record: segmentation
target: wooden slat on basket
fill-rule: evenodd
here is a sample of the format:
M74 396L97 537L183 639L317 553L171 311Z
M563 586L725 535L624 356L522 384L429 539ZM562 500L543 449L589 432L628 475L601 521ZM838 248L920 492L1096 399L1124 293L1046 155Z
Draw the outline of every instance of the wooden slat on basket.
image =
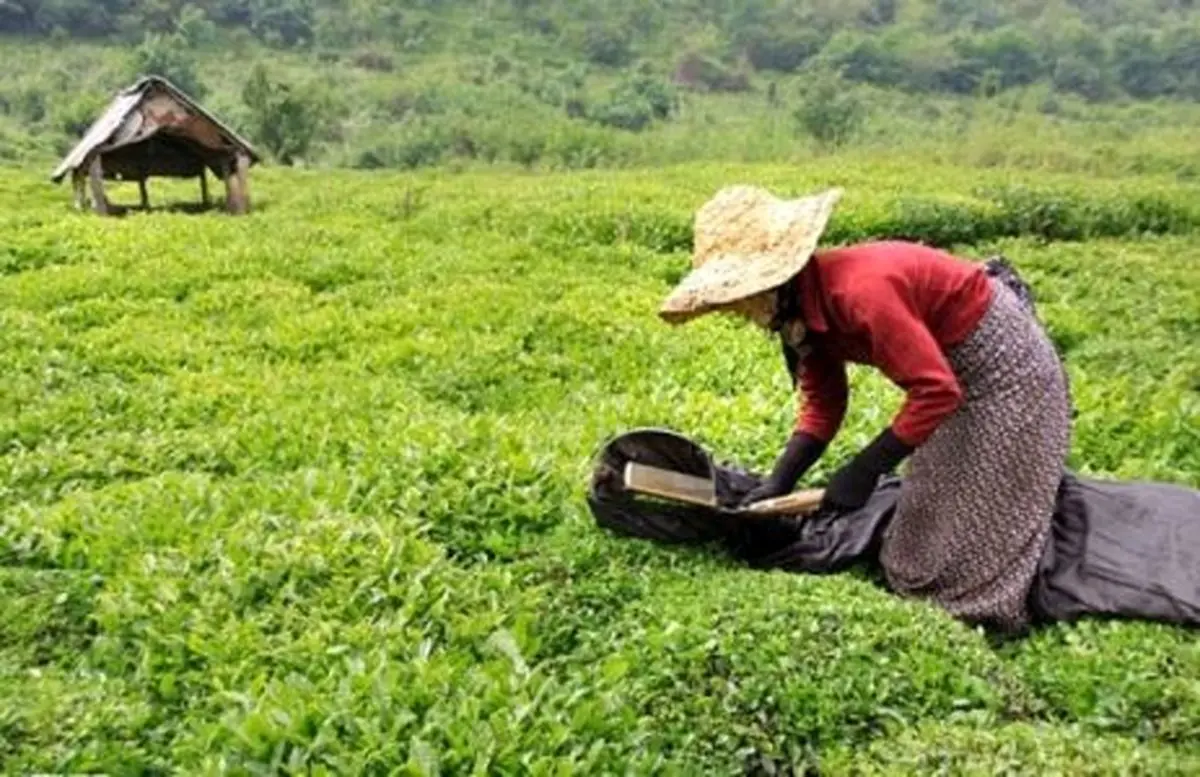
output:
M712 480L635 462L628 462L624 472L625 488L630 491L688 504L718 508L714 484ZM801 515L814 512L820 505L825 491L818 489L811 489L796 492L752 504L735 511L751 517Z
M717 507L715 486L711 479L702 478L635 462L628 462L625 469L625 488L631 491L684 503L708 507Z
M810 489L795 492L771 499L760 501L742 508L739 512L756 516L771 516L802 515L814 512L819 508L825 492L820 489Z

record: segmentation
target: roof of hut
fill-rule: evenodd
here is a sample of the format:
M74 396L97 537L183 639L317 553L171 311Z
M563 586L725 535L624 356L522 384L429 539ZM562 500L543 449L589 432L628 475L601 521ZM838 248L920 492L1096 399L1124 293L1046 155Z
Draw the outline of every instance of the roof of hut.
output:
M95 152L103 155L105 177L138 180L149 176L198 177L206 166L219 176L225 162L238 152L246 154L253 164L261 159L248 142L166 79L156 76L143 78L117 94L103 113L54 171L51 179L57 184L69 173L89 163Z

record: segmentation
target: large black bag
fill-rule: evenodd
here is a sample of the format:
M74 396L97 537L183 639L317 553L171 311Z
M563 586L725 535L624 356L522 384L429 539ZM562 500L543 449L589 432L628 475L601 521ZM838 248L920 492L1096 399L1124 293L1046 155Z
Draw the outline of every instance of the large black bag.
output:
M1083 478L1067 471L1060 486L1052 530L1029 594L1031 609L1040 623L1072 621L1088 616L1154 620L1193 627L1200 626L1200 490L1162 483L1105 481ZM858 566L884 582L879 568L879 549L902 486L901 478L884 478L864 508L844 513L821 512L806 518L739 519L722 510L669 503L624 491L620 475L629 460L714 479L719 506L732 507L761 481L761 476L725 463L718 463L695 441L669 430L642 429L621 435L606 445L598 455L588 495L588 505L599 526L620 535L668 543L715 544L752 568L785 570L799 573L830 574Z
M1143 619L1200 626L1200 491L1167 483L1104 481L1082 478L1068 472L1062 480L1050 539L1045 548L1030 596L1033 610L1047 620L1068 621L1091 615Z

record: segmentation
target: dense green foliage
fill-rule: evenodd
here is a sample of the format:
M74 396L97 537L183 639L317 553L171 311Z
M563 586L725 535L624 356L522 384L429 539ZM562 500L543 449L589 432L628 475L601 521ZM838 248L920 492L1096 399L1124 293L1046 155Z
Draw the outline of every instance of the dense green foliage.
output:
M1170 174L1112 179L988 169L843 153L795 166L682 166L647 172L332 173L262 169L251 179L255 210L245 218L160 212L109 220L71 212L68 194L21 170L0 178L0 404L0 767L6 772L487 774L728 773L819 764L823 773L1194 774L1200 766L1200 646L1193 635L1147 623L1091 623L1055 628L1002 648L923 604L900 601L854 574L823 577L749 572L700 550L673 550L611 537L595 528L582 500L593 453L609 436L638 425L666 425L696 436L720 455L759 469L773 460L795 410L779 355L772 342L721 318L674 330L655 320L656 305L687 267L690 214L719 185L746 179L792 194L835 183L848 190L828 240L911 235L978 257L1002 250L1035 286L1043 314L1067 361L1079 410L1070 465L1088 474L1200 484L1200 293L1195 264L1200 238L1197 183ZM812 476L816 483L871 436L899 405L899 392L871 371L855 370L849 424ZM196 197L191 185L151 185L154 202Z
M792 72L813 61L840 69L856 80L887 86L966 93L1051 80L1062 89L1098 99L1122 92L1138 97L1170 95L1200 98L1200 28L1192 0L1117 2L1110 0L1058 0L1054 2L998 2L994 0L844 0L840 2L764 0L730 3L707 0L672 0L660 3L610 2L582 7L559 0L460 0L455 3L310 0L55 0L10 0L0 7L0 32L135 37L147 30L164 34L182 29L192 38L211 38L218 29L244 31L273 46L343 49L363 45L425 51L491 49L505 36L522 36L522 50L565 50L599 66L623 68L640 56L668 54L676 46L705 42L699 53L730 62L743 61L758 71Z
M883 0L619 3L580 4L551 0L460 0L453 2L358 0L204 0L8 0L0 3L0 51L7 68L0 90L0 158L43 162L67 149L113 92L148 72L166 76L207 102L278 162L368 169L501 164L530 168L578 169L698 160L789 161L849 144L906 150L952 149L968 162L1127 172L1152 168L1196 176L1200 86L1200 14L1189 0L994 2L983 0Z

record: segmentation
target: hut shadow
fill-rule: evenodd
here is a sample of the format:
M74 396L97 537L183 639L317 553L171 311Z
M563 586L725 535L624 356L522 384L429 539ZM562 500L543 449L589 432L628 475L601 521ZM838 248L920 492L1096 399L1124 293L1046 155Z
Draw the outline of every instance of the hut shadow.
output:
M107 217L122 218L134 215L154 215L159 214L201 216L209 215L224 216L239 215L232 213L224 202L213 202L209 204L194 202L179 202L148 206L119 204L110 202L107 207ZM243 215L250 215L270 210L268 203L264 201L260 201ZM85 208L82 212L90 212L91 208Z

